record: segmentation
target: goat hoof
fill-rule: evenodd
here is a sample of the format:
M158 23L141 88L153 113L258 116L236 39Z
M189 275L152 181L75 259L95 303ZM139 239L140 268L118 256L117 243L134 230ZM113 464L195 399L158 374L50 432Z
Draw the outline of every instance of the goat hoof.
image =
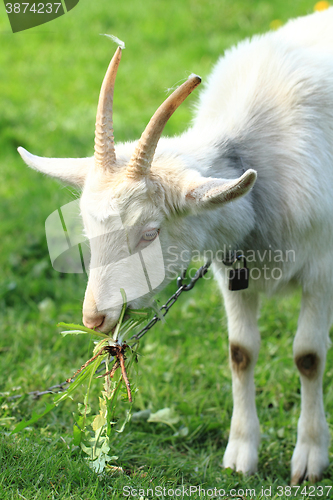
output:
M245 442L241 442L237 441L230 441L226 449L223 460L223 468L230 468L246 475L254 474L257 470L258 457L257 448L253 443Z
M311 446L308 444L303 444L296 447L292 459L292 464L291 487L300 484L303 480L308 480L313 483L320 481L324 470L329 466L329 461L326 449L324 450L317 446Z

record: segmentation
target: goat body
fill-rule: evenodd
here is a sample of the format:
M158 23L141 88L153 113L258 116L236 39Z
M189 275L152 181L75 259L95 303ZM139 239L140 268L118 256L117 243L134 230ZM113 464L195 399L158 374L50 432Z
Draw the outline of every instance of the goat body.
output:
M300 373L302 399L297 441L292 460L292 485L305 479L318 480L328 464L329 433L323 406L322 381L332 319L333 269L331 264L333 236L333 33L333 8L291 21L279 30L243 42L230 50L218 61L200 97L195 118L190 128L179 137L159 139L164 125L154 116L139 142L122 144L114 148L111 116L114 78L121 57L118 50L102 88L96 128L95 157L90 159L47 159L34 156L20 148L21 155L29 166L62 180L82 187L81 210L86 233L91 242L91 264L83 311L84 324L108 332L119 318L121 305L120 286L126 287L130 307L146 305L154 294L189 264L194 252L212 255L215 275L223 295L228 321L234 405L229 441L223 460L224 465L246 473L254 473L258 467L259 425L255 403L254 368L258 357L260 337L257 325L260 292L272 293L290 287L302 287L302 303L293 351L295 362ZM250 287L246 290L234 292L228 290L224 260L229 251L242 251L247 259L250 271ZM185 94L176 98L182 100L200 81L192 76ZM178 105L172 97L167 107L167 119ZM150 282L147 287L147 273L142 272L142 258L147 266ZM152 130L158 128L156 138L151 140ZM108 118L110 128L103 130Z

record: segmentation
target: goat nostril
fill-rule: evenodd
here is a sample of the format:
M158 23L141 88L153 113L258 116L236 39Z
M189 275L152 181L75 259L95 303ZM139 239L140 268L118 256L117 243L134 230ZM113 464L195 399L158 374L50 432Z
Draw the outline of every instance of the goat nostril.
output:
M101 327L103 325L105 318L105 316L101 315L93 317L83 317L83 322L86 327L92 329Z
M101 318L99 324L95 325L95 328L98 328L102 326L104 322L105 318L104 316L102 317Z

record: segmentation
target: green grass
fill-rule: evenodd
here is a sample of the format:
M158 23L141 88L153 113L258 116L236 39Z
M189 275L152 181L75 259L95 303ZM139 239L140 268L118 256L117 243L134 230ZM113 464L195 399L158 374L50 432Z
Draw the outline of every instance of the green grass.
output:
M129 1L118 2L81 0L78 6L65 16L39 28L12 35L4 7L0 7L0 223L1 244L0 261L0 392L10 396L48 387L63 381L89 356L91 348L84 337L60 337L57 322L80 323L85 283L84 276L59 274L50 267L44 232L44 221L53 210L78 196L73 191L26 168L15 150L20 145L37 154L48 156L86 156L92 154L95 114L100 85L115 45L99 33L112 33L125 41L127 48L124 52L115 90L115 140L122 141L138 137L154 111L165 97L165 91L195 72L205 79L218 57L227 47L247 36L268 30L271 20L288 18L312 12L314 2L306 0L288 1L210 0ZM13 436L8 433L22 417L28 418L33 411L41 411L49 397L36 401L29 397L10 400L6 397L1 398L0 499L85 499L122 498L124 485L136 488L190 486L255 489L258 494L272 485L272 498L277 498L277 485L288 485L292 450L295 443L300 400L298 375L292 361L292 342L297 323L299 296L264 300L260 324L263 340L256 373L258 411L261 424L262 441L258 474L248 479L220 467L228 436L232 406L226 323L216 284L211 280L199 283L194 291L182 296L169 314L165 324L158 324L145 338L140 348L142 354L134 380L139 388L133 410L173 408L178 416L177 430L188 429L187 435L174 436L174 430L163 424L132 421L113 443L115 453L126 474L98 479L85 463L78 449L72 445L73 412L78 401L68 401L31 428ZM182 132L189 121L195 97L190 97L167 124L166 134ZM333 390L330 381L333 352L329 352L324 388L328 421L332 430ZM330 466L321 485L332 484L333 470ZM161 295L161 302L175 290L174 283ZM96 387L91 403L98 406ZM124 401L120 413L128 407Z

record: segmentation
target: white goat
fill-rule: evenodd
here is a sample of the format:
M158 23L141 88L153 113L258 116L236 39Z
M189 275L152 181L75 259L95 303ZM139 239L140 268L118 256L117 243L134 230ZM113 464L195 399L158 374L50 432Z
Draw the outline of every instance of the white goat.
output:
M194 251L210 251L216 256L212 264L223 295L228 321L234 404L229 441L224 457L223 465L248 474L257 470L259 430L255 401L254 369L258 357L260 337L257 325L260 292L270 293L285 289L287 285L302 287L302 303L293 353L300 374L302 399L297 442L292 459L292 485L308 478L313 481L319 480L328 464L329 433L323 406L322 381L332 319L333 275L332 256L333 232L333 9L288 22L279 30L243 42L230 50L219 60L201 96L193 125L181 137L160 139L166 120L201 80L193 75L167 99L155 114L138 142L114 146L112 114L114 82L121 55L119 47L110 64L102 86L97 113L94 157L86 159L48 159L34 156L19 147L19 152L28 166L82 188L81 209L86 233L91 242L92 261L83 308L83 320L86 325L107 332L116 324L121 306L119 287L122 279L128 283L129 306L136 307L146 304L152 296L189 263ZM249 289L241 291L229 291L220 249L241 250L248 259L251 275ZM139 260L126 270L130 254L142 257L155 241L161 245L165 267L162 271L152 252L145 264L150 267L150 288ZM148 294L140 298L144 282Z

